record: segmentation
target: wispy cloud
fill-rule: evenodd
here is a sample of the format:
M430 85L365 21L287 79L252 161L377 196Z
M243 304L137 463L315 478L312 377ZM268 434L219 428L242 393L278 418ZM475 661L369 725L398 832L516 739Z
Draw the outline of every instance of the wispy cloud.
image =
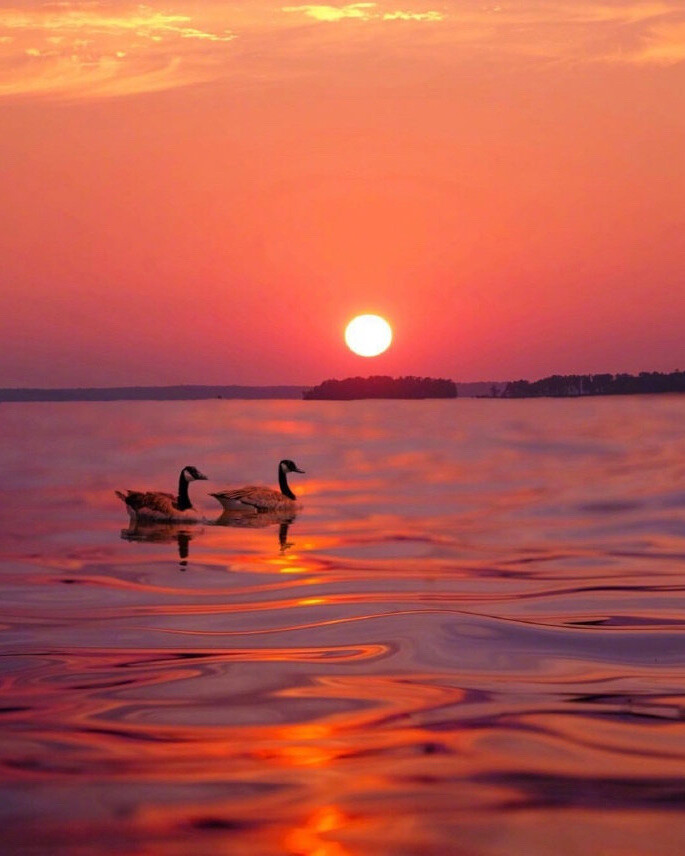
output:
M669 51L667 47L679 41L677 34L685 23L685 8L679 0L660 0L601 2L586 0L571 3L549 0L545 2L515 5L507 4L492 7L492 18L496 20L495 31L500 42L510 52L553 59L568 59L580 62L660 62L667 52L674 62L679 51Z
M375 2L362 2L343 6L323 5L307 5L283 7L282 12L299 13L318 21L336 22L345 19L353 19L365 21L379 20L388 21L395 20L418 21L443 21L444 15L437 11L408 11L400 10L382 11Z
M63 98L104 97L156 91L240 75L262 80L309 72L320 64L346 72L345 57L384 52L397 56L410 53L414 62L454 65L464 61L510 62L518 56L535 60L669 66L685 62L685 6L682 0L440 0L368 0L340 4L268 5L266 0L247 0L239 5L216 0L169 0L173 8L151 5L168 0L150 0L144 6L125 0L65 0L49 3L27 0L11 7L0 0L0 96L40 95Z
M679 21L665 22L654 25L640 42L609 57L612 61L636 64L676 65L685 62L685 20Z
M15 8L0 8L0 95L47 94L73 97L99 95L108 96L161 90L212 78L210 45L216 50L236 37L231 31L207 29L198 26L190 15L159 11L147 6L89 2L42 4L28 11Z
M601 0L576 0L572 2L565 0L496 0L484 3L477 0L454 0L440 5L440 10L396 10L375 2L363 2L340 5L313 4L282 7L283 12L296 13L315 22L339 22L348 21L373 22L399 20L416 21L441 21L441 27L412 36L412 46L420 38L428 38L432 46L459 47L461 58L481 54L491 59L498 57L509 58L513 55L585 62L620 62L673 64L685 60L685 5L679 0Z
M187 15L164 13L145 6L139 5L115 15L109 12L102 3L66 3L45 4L41 7L28 12L15 9L0 9L0 29L37 33L58 33L67 35L86 32L90 35L101 35L120 36L126 33L133 33L140 37L159 41L169 35L218 41L230 40L231 34L206 32L190 25L192 18Z

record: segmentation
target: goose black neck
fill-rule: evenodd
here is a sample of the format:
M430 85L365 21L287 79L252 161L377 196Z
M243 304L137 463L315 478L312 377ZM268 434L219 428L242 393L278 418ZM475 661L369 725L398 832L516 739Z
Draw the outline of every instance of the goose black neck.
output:
M184 471L182 471L179 478L178 499L178 507L180 511L191 509L192 505L189 498L188 482L184 475Z
M282 494L293 500L297 499L295 495L290 488L287 481L287 475L285 469L279 465L279 484Z

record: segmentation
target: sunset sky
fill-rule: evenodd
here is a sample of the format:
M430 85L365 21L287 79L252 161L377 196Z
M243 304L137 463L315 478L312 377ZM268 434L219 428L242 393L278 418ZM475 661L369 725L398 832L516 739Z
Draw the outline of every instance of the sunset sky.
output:
M685 368L685 5L682 1L556 0L388 0L337 5L201 0L145 3L0 1L0 387L204 383L315 383L327 377L374 373L442 375L459 380L534 378L553 373ZM344 346L343 331L351 317L368 311L388 317L396 334L389 352L373 360L355 356Z

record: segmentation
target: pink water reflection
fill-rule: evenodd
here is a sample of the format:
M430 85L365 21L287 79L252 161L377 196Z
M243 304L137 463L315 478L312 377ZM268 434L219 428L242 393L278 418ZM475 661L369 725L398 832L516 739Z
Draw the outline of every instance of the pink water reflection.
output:
M678 853L683 829L685 633L685 402L675 397L592 401L359 403L233 402L3 405L2 608L2 817L6 846L13 852L85 853L210 852L355 856L363 854ZM219 486L274 479L276 462L291 456L308 471L300 480L303 508L293 520L264 517L223 519L209 492ZM206 519L199 525L129 527L114 488L173 488L180 465L195 463L213 479L190 488Z

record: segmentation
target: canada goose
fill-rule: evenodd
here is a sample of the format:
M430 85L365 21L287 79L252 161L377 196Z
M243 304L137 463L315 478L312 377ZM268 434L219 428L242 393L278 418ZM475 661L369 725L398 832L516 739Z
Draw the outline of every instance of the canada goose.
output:
M287 473L291 472L304 473L292 460L286 459L280 461L278 468L278 476L280 491L265 487L251 485L236 489L230 489L210 494L216 498L227 511L251 508L259 512L287 510L295 508L296 497L290 488L287 481Z
M201 519L199 513L190 503L188 487L190 482L196 480L206 480L207 476L203 475L195 466L185 466L180 474L179 479L178 497L165 492L114 491L125 503L132 522L140 518L151 520L166 521L197 521Z

